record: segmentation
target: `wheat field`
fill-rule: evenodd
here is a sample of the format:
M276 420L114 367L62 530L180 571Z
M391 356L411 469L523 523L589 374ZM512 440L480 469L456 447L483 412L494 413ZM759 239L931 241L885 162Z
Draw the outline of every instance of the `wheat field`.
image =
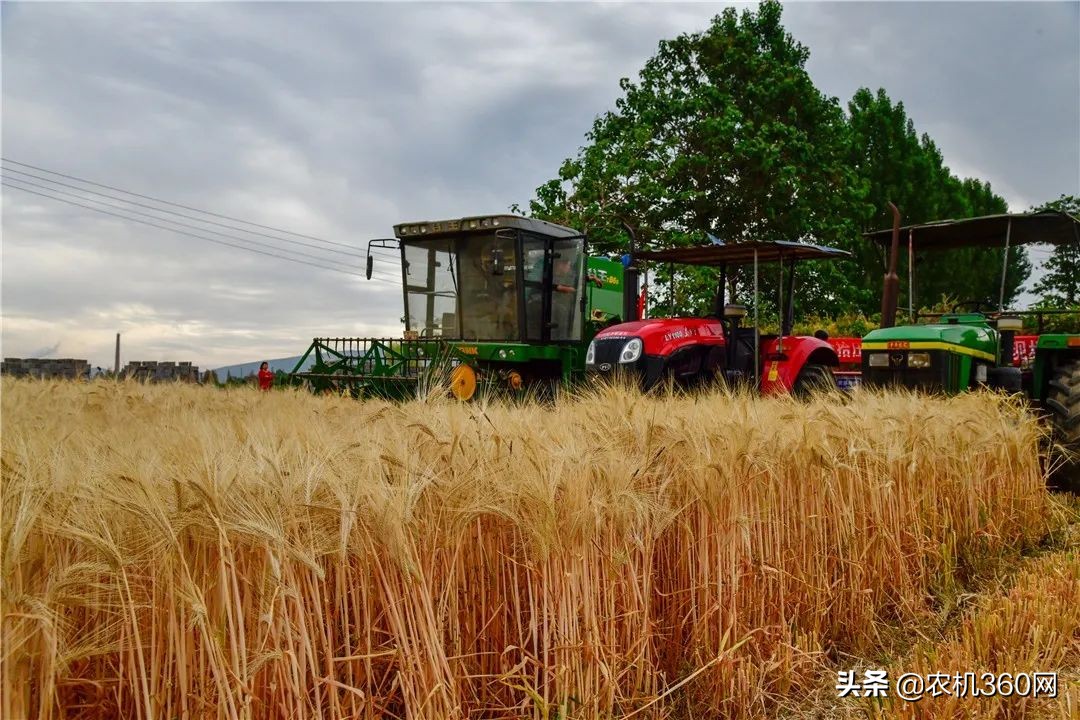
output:
M547 405L421 401L399 404L246 389L3 380L2 388L2 717L7 718L583 718L747 718L794 714L852 658L876 657L963 594L969 582L1044 540L1056 521L1039 463L1040 426L1015 402L986 394L944 399L866 393L804 402L724 394L649 398L612 388Z

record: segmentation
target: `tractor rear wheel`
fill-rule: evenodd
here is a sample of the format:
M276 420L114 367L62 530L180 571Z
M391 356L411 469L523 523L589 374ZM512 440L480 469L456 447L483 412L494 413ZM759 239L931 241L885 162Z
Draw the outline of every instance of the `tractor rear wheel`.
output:
M814 394L829 392L838 388L835 378L828 366L815 364L806 364L799 372L792 389L792 393L797 397L804 398Z
M1052 374L1049 383L1049 392L1045 403L1050 412L1052 427L1052 435L1057 456L1054 460L1056 467L1051 476L1052 482L1062 488L1080 494L1080 359L1060 364Z

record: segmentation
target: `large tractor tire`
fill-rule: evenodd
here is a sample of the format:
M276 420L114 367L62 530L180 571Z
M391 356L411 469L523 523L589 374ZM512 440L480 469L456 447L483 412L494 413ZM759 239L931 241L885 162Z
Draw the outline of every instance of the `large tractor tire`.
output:
M1060 364L1052 374L1049 383L1049 390L1045 405L1050 412L1055 450L1052 456L1054 471L1051 476L1052 484L1075 493L1080 493L1080 359Z
M814 364L807 364L799 372L792 389L793 395L800 398L806 398L819 393L826 393L839 389L836 381L829 366Z

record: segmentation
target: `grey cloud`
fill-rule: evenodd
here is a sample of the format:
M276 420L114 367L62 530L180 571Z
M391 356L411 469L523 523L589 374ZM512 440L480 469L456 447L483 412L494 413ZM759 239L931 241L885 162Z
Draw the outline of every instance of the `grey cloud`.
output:
M501 210L527 199L580 146L595 116L614 105L620 76L634 76L661 38L703 28L724 6L703 4L159 4L3 4L3 155L187 204L360 247L366 238L387 236L393 222ZM99 365L111 364L113 332L125 332L125 351L150 359L191 359L206 367L300 353L313 335L397 333L401 301L390 262L379 260L383 284L282 262L116 220L5 189L3 193L3 340L6 354L31 352L46 337ZM845 102L859 86L884 87L939 144L953 170L986 178L1018 209L1065 192L1080 192L1077 5L1004 4L796 3L785 7L785 25L811 49L810 72L823 91ZM358 272L363 260L326 256Z

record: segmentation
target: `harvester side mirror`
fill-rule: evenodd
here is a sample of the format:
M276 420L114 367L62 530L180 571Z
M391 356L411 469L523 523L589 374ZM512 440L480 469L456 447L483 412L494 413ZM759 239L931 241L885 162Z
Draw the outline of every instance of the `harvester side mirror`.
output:
M504 270L503 265L503 254L502 250L498 248L492 249L490 257L491 261L491 275L502 275Z
M373 256L369 253L366 258L366 279L370 280L372 278L373 268Z

